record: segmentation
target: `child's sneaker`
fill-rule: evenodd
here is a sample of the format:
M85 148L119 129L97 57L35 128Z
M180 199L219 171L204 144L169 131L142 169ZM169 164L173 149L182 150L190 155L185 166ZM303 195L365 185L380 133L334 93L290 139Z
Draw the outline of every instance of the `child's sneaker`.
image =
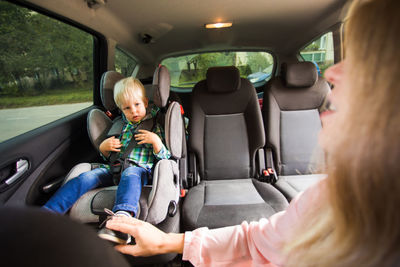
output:
M121 244L127 244L131 242L131 236L128 234L106 228L106 222L112 218L114 216L126 216L124 215L116 214L112 212L112 211L108 209L104 209L106 213L110 215L107 219L103 221L103 222L99 227L101 228L98 233L98 236L103 239L116 243Z

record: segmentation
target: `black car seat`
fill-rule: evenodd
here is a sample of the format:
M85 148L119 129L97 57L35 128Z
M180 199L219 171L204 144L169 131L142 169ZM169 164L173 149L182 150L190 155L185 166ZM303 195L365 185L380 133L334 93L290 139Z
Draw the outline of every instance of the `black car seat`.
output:
M281 74L268 82L265 87L263 105L263 115L267 140L266 158L274 162L273 166L276 170L279 178L275 186L290 200L299 193L326 176L317 172L322 168L324 161L323 153L318 144L318 134L321 128L320 113L325 106L330 87L324 78L318 76L315 65L310 62L296 62L298 63L283 64Z
M197 83L193 89L189 126L190 176L200 183L189 189L183 204L183 226L187 231L204 226L214 228L239 224L245 220L250 221L269 216L286 208L288 203L284 196L275 188L269 184L257 180L256 153L265 145L265 137L261 113L258 102L255 89L248 80L240 77L239 70L235 67L214 67L207 70L206 80Z
M176 102L168 103L170 83L169 73L166 67L160 66L155 71L152 86L145 86L150 102L154 102L161 109L156 119L164 125L166 144L171 153L171 159L158 161L153 170L153 181L151 185L144 186L140 199L140 211L139 218L155 225L165 232L180 232L180 214L179 209L180 191L179 162L185 155L186 139L180 105ZM84 223L97 223L105 215L104 208L111 209L114 203L117 186L102 188L97 188L86 193L74 204L69 213L72 218ZM92 109L88 115L88 133L94 146L97 150L99 145L106 137L114 122L101 109ZM109 112L118 110L113 98L113 90L115 83L125 77L119 73L114 71L109 71L103 74L100 88L103 105ZM99 163L81 163L74 167L67 176L64 183L82 173L98 167ZM135 258L135 264L145 263L166 262L174 258L174 253L146 258Z

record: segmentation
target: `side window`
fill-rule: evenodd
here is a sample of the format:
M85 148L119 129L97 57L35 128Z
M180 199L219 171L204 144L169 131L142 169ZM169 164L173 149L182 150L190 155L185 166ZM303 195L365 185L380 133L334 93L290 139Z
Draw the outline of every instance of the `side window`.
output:
M318 72L320 76L323 75L325 70L330 66L334 64L334 48L333 41L332 32L328 32L316 40L315 40L299 52L301 56L305 61L309 61L314 63L317 67Z
M122 50L120 48L116 47L115 52L115 70L119 72L125 76L125 77L132 76L132 74L137 64L137 61L131 56Z
M72 26L20 6L0 0L0 136L0 142L39 127L87 107L93 104L93 36Z

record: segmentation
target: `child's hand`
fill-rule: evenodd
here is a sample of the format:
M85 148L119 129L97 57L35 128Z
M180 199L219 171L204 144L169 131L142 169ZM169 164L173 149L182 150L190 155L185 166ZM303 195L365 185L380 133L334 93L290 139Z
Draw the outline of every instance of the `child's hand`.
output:
M151 144L153 147L153 149L156 154L161 150L162 146L162 142L158 135L152 132L145 130L137 130L140 132L134 136L138 144Z
M112 152L119 152L122 145L121 144L119 139L113 136L111 137L106 139L100 144L99 149L104 156L108 157L111 151Z

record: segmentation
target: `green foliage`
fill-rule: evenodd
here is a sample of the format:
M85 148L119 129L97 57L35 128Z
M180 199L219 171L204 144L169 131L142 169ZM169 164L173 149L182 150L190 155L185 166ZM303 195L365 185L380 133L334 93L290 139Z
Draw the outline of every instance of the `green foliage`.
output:
M93 39L91 35L66 24L29 10L4 1L0 1L0 92L1 96L8 95L20 96L27 95L34 95L55 88L60 88L70 85L81 86L93 77L93 47Z
M131 75L137 63L133 58L121 50L117 48L115 51L115 69L122 74L127 77Z
M251 69L251 73L260 72L261 72L266 68L272 65L273 63L273 59L270 55L263 52L250 52L248 53L247 54L247 63Z
M2 96L0 99L0 109L14 108L36 106L51 105L62 104L77 103L88 102L92 102L93 94L92 88L88 87L90 89L81 89L71 88L60 90L53 90L44 94L37 95L31 96L21 96L17 97L13 96Z
M318 51L320 49L320 45L319 45L315 42L314 42L310 44L302 50L302 52L313 51Z

